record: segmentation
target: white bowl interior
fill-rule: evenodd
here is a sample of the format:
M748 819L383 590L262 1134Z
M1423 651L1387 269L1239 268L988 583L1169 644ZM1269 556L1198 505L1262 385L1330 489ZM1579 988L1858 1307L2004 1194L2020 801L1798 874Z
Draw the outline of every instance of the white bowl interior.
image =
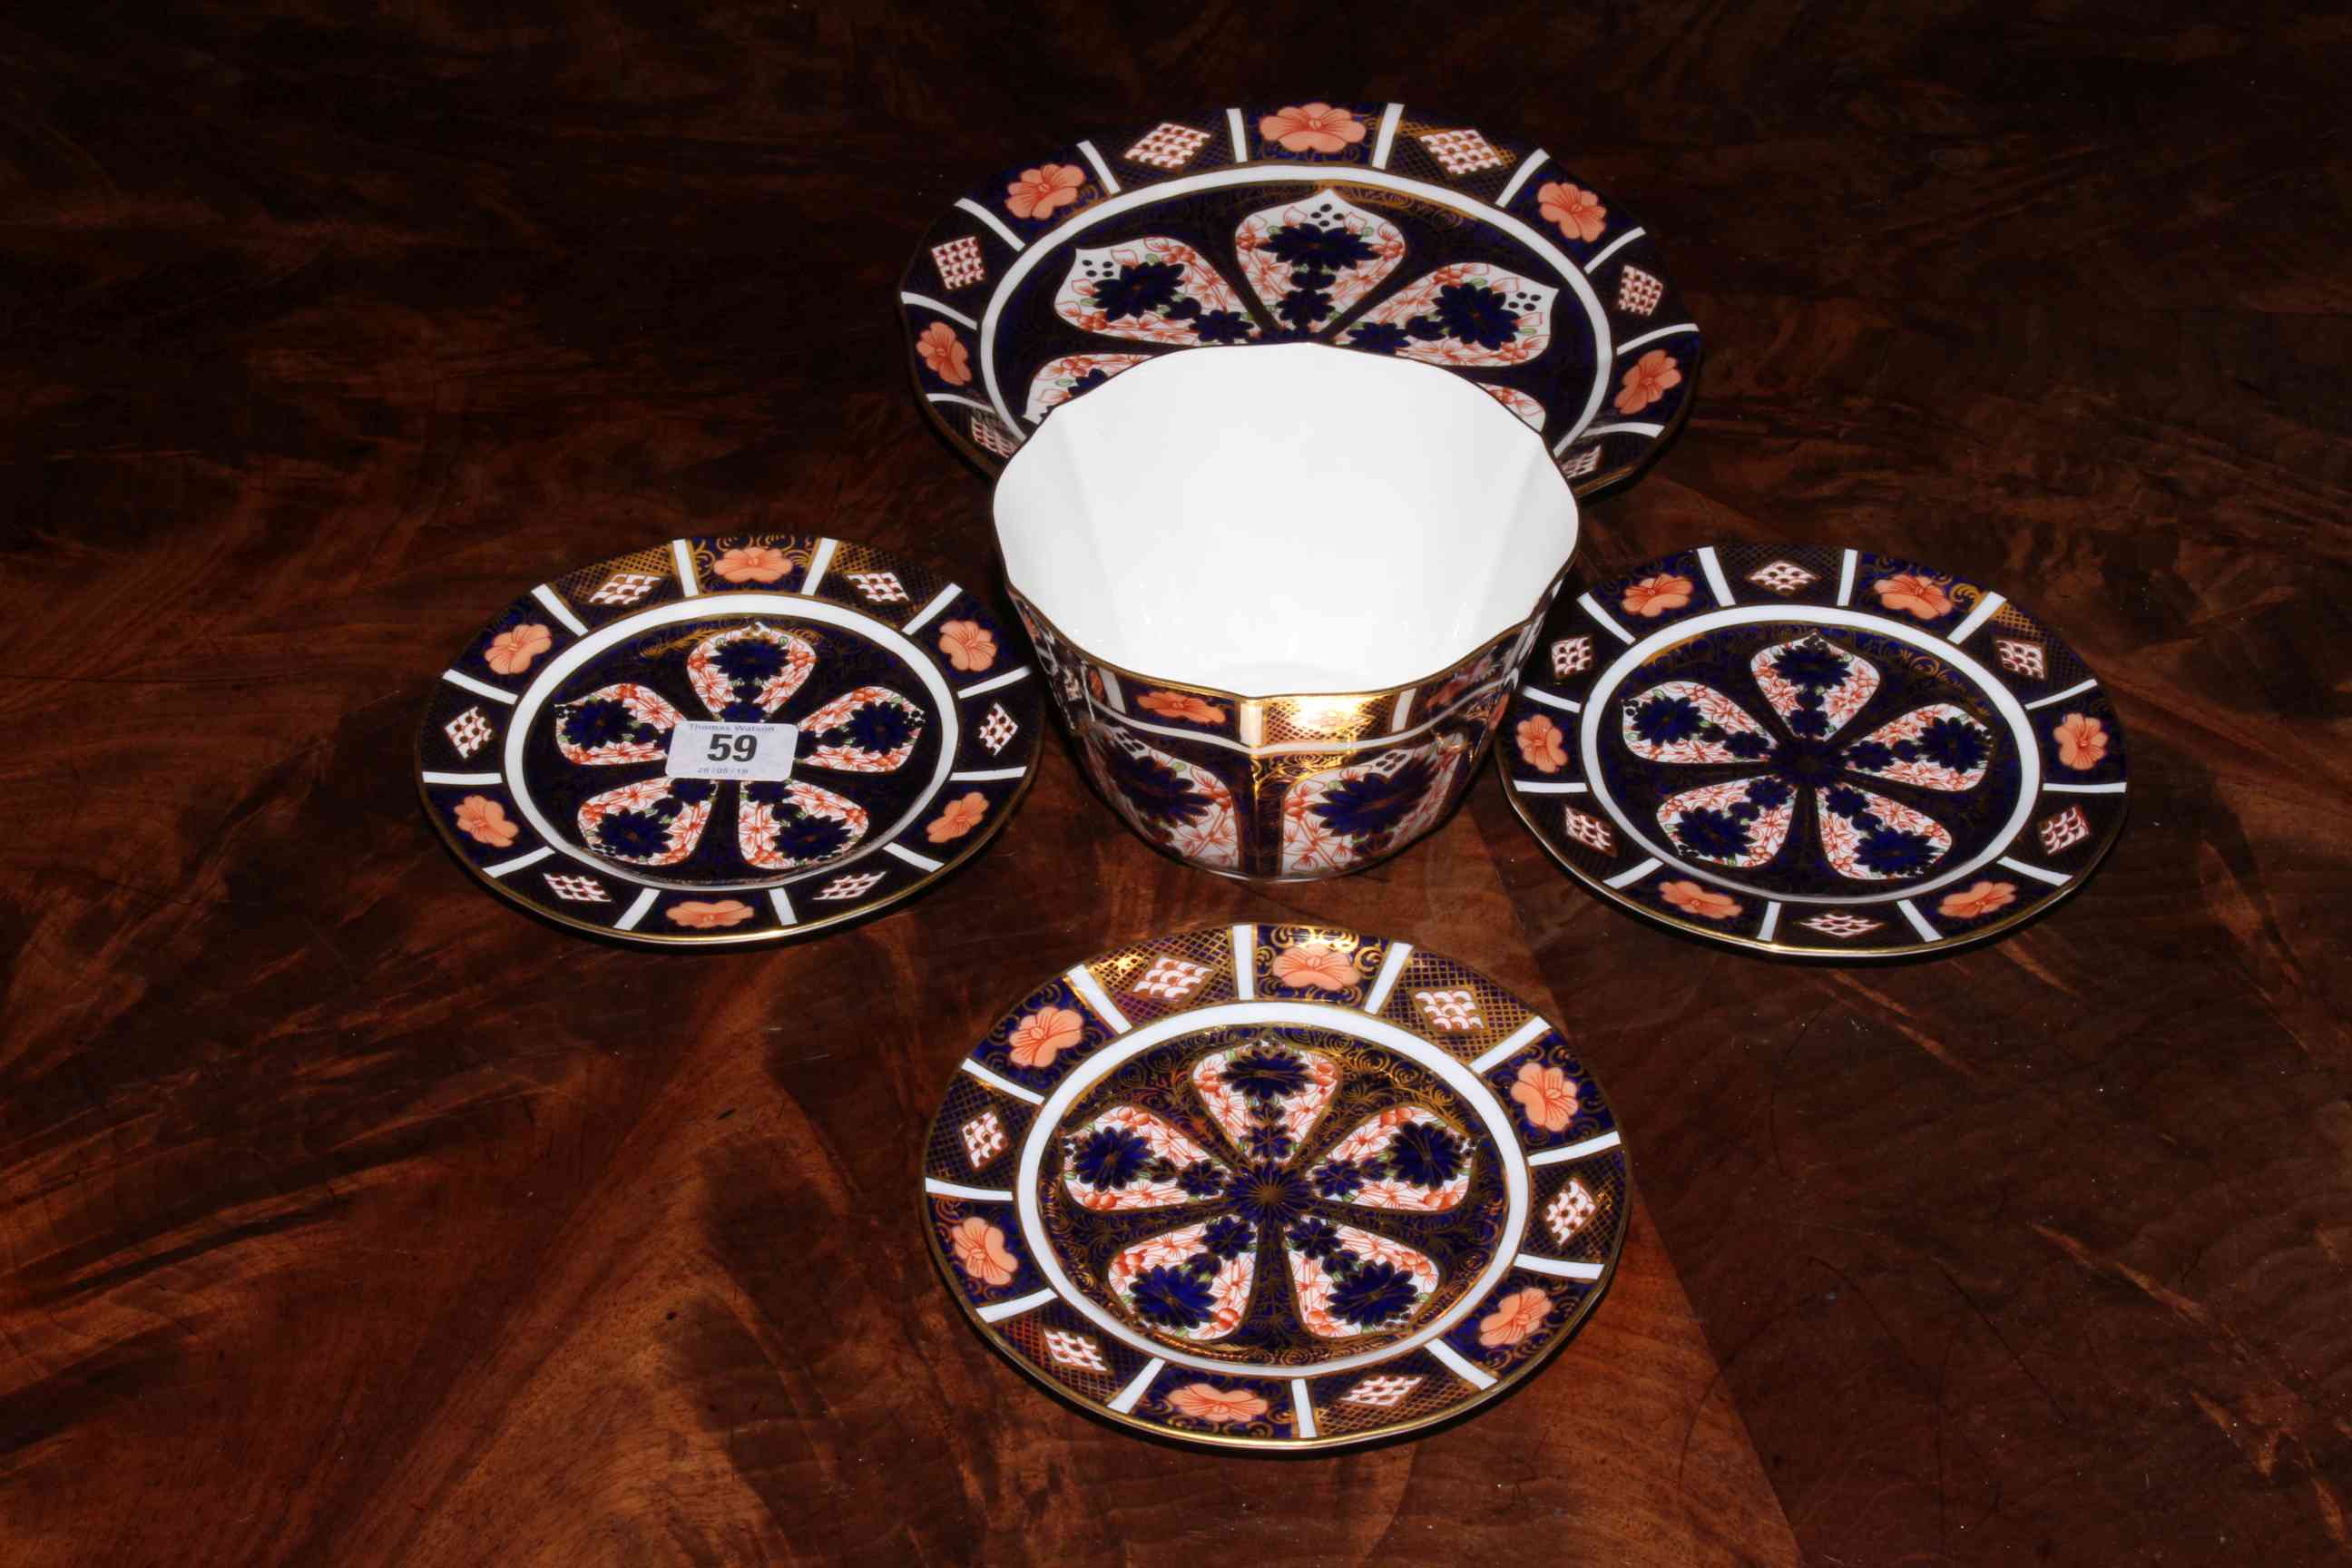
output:
M1405 684L1445 668L1525 618L1573 551L1578 529L1575 498L1534 431L1481 389L1441 368L1308 343L1181 351L1137 366L1055 411L1010 461L994 491L995 521L1011 582L1079 648L1132 672L1251 696L1352 692Z

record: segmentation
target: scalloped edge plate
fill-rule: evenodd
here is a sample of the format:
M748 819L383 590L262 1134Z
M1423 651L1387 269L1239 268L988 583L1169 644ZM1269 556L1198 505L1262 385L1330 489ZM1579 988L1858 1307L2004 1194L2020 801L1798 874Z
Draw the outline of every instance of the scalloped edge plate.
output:
M2100 679L2046 625L1991 589L1909 560L1846 547L1733 543L1679 551L1601 584L1580 574L1554 604L1504 719L1496 752L1510 804L1546 851L1590 890L1611 902L1706 942L1784 956L1840 962L1942 952L1999 937L2054 905L2086 881L2119 835L2127 812L2125 731ZM2006 719L2012 738L2033 737L2034 787L1969 866L1862 899L1826 900L1772 895L1741 881L1736 872L1677 858L1654 824L1633 825L1593 784L1591 763L1602 741L1593 694L1609 703L1625 677L1654 655L1716 627L1764 619L1868 629L1945 664L1985 695L1989 715ZM2061 741L2056 730L2082 719L2097 740L2095 758ZM1770 709L1749 689L1744 698L1768 724Z
M1633 1201L1630 1164L1608 1102L1556 1027L1475 969L1406 943L1320 926L1256 923L1179 931L1113 949L1045 981L995 1021L954 1072L926 1140L922 1224L941 1278L976 1331L1031 1378L1090 1415L1186 1444L1295 1452L1379 1442L1461 1417L1522 1384L1578 1331L1606 1292L1622 1255ZM1078 1288L1046 1245L1044 1205L1021 1202L1021 1170L1034 1168L1032 1194L1065 1173L1050 1162L1061 1115L1090 1088L1143 1052L1202 1028L1287 1025L1345 1034L1436 1077L1478 1125L1472 1147L1493 1159L1501 1127L1510 1134L1496 1215L1503 1232L1470 1284L1425 1321L1407 1323L1401 1339L1316 1362L1262 1366L1202 1353Z
M1053 365L1086 361L1034 399L1032 384L1005 385L997 344L1005 303L1039 266L1048 274L1031 293L1049 314L1083 262L1056 254L1081 236L1115 245L1144 237L1115 220L1143 207L1233 185L1307 185L1294 206L1334 192L1380 240L1379 207L1418 202L1505 232L1509 267L1542 262L1538 283L1559 310L1580 310L1604 352L1567 395L1543 398L1488 380L1510 368L1488 363L1452 365L1527 416L1532 409L1556 459L1580 496L1628 480L1656 456L1687 416L1703 357L1703 342L1646 231L1607 197L1559 167L1543 148L1394 102L1309 100L1148 119L1042 151L954 202L923 237L902 276L897 300L908 342L908 366L929 416L955 447L992 476L1054 403L1085 390L1084 378L1200 339L1199 317L1153 311L1118 319L1125 326L1070 334L1068 353L1016 370L1040 384ZM1245 326L1261 342L1285 331L1264 289L1286 299L1288 268L1276 264L1262 289L1230 242L1211 256L1164 257L1184 268L1183 310L1205 309L1228 342ZM1335 309L1309 335L1349 336L1430 275L1402 250L1366 288L1343 275L1331 290ZM1481 258L1457 257L1438 265L1477 267ZM1659 361L1636 386L1633 367Z
M572 929L641 944L704 947L796 940L874 914L922 892L981 853L1010 817L1034 776L1044 729L1044 693L1021 636L942 570L854 542L816 536L766 533L679 539L578 568L529 590L475 636L439 679L418 733L414 762L420 798L439 836L478 882L534 914ZM897 651L953 729L933 781L891 830L823 865L717 889L676 883L590 851L544 821L512 776L523 755L517 717L526 728L575 660L656 626L693 624L706 614L839 624ZM928 809L953 789L960 810L951 822ZM970 631L950 639L941 630L953 621L985 634L986 657ZM977 817L964 801L981 796Z

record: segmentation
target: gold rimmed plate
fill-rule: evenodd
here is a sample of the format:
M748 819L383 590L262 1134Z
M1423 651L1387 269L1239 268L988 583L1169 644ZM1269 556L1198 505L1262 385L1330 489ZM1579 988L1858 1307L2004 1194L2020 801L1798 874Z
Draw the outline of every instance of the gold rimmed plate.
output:
M1040 984L998 1019L961 1063L934 1120L924 1159L924 1224L944 1279L978 1330L1024 1373L1094 1415L1185 1443L1297 1451L1390 1438L1466 1414L1527 1379L1574 1334L1606 1290L1622 1247L1631 1204L1630 1170L1610 1107L1558 1029L1475 970L1402 942L1320 926L1247 924L1178 932L1104 953Z
M1911 955L1956 948L2005 933L2079 888L2117 837L2126 811L2127 760L2124 731L2105 685L2047 625L1993 588L1917 562L1850 548L1727 544L1675 552L1612 580L1574 584L1556 600L1504 722L1500 754L1509 799L1540 843L1574 876L1601 896L1709 942L1829 961Z
M1310 97L1147 116L1023 156L947 208L919 242L898 295L915 381L929 415L957 448L994 474L1055 408L1160 353L1303 341L1439 365L1479 387L1538 431L1579 493L1625 480L1656 454L1687 414L1701 358L1701 337L1650 236L1622 205L1535 143L1425 106Z
M415 769L427 816L468 870L497 893L563 925L646 944L734 944L791 939L837 926L914 896L978 853L1003 826L1033 775L1041 737L1042 695L1021 637L943 571L846 541L790 534L681 539L581 568L530 589L477 634L443 674L418 734Z

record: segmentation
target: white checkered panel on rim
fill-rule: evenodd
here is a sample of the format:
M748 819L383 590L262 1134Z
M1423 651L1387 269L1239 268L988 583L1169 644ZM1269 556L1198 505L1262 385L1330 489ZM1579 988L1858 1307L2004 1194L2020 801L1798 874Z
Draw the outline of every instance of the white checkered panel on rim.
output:
M1341 1397L1343 1402L1375 1408L1390 1408L1399 1404L1424 1379L1417 1375L1383 1374L1363 1379Z
M1459 174L1483 169L1501 166L1504 161L1488 142L1475 129L1460 130L1422 134L1420 138L1447 174Z
M983 254L976 237L965 236L933 247L932 253L943 287L950 291L983 281L986 274Z
M977 737L992 754L999 753L1018 731L1018 724L1001 704L993 704L976 731Z
M906 602L908 597L896 574L888 571L854 572L846 574L869 603Z
M1154 997L1171 1002L1181 1001L1206 979L1211 970L1205 965L1173 957L1160 957L1130 989L1131 994Z
M994 416L974 411L971 418L969 428L972 439L981 446L1008 458L1017 451L1020 444Z
M844 875L833 879L814 896L820 900L840 900L858 897L870 890L884 879L885 872L867 872Z
M1007 1147L1007 1139L995 1110L989 1110L961 1125L960 1131L967 1149L968 1157L973 1169L982 1169Z
M2063 811L2043 821L2038 830L2045 852L2054 855L2092 837L2088 822L2079 807L2070 806Z
M642 599L662 581L659 576L639 573L615 573L588 597L591 604L622 605L632 605Z
M2039 680L2046 676L2046 663L2043 650L2040 644L2014 639L1997 639L1998 655L2003 668Z
M1637 268L1628 265L1621 272L1617 303L1619 309L1636 315L1648 316L1655 310L1663 296L1663 283L1659 279Z
M445 726L445 731L460 757L469 757L493 736L493 731L478 705L467 709Z
M1561 474L1571 479L1592 473L1598 467L1601 449L1596 442L1571 453L1559 464Z
M1613 849L1613 837L1608 826L1598 818L1568 806L1564 811L1564 827L1570 837L1601 853L1611 853Z
M1484 1026L1484 1021L1478 1012L1475 992L1458 989L1417 992L1412 994L1432 1026L1442 1031L1459 1032Z
M1840 912L1820 914L1799 923L1825 935L1842 938L1857 936L1880 928L1882 922Z
M1568 1243L1597 1211L1597 1203L1580 1182L1572 1178L1546 1208L1544 1217L1556 1240L1562 1244Z
M1748 580L1769 590L1784 595L1794 592L1815 580L1817 574L1790 562L1776 560L1748 574Z
M1123 154L1126 161L1171 171L1181 168L1192 161L1211 138L1209 133L1172 122L1163 121Z

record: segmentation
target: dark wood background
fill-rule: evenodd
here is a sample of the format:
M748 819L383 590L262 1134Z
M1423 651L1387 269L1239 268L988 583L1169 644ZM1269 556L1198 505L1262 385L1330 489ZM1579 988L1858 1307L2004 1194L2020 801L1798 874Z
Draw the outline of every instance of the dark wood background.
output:
M7 629L0 850L0 1560L31 1564L880 1563L2307 1563L2346 1556L2352 1491L2352 1104L2347 1101L2347 524L2352 477L2345 19L2326 6L2034 6L1209 5L1150 21L1129 6L577 5L346 6L240 2L187 12L98 3L19 7L0 26L0 610ZM907 387L889 291L919 228L978 174L1101 122L1239 100L1397 96L1537 138L1659 234L1709 340L1696 416L1647 480L1588 510L1591 557L1614 566L1707 539L1852 541L1979 573L2054 620L2111 683L2132 735L2134 819L2102 874L2056 914L1992 949L1892 970L1800 969L1692 945L1601 907L1543 858L1487 777L1433 841L1366 876L1310 887L1241 888L1157 858L1087 795L1058 742L1017 822L980 866L902 913L802 949L701 957L614 950L551 931L474 888L419 816L408 747L433 675L479 621L551 571L689 531L821 529L991 572L984 485L928 433ZM914 1212L915 1141L964 1044L1034 977L1133 933L1285 913L1356 925L1472 958L1570 1026L1616 1099L1644 1195L1615 1291L1586 1332L1519 1396L1419 1444L1291 1464L1154 1447L1053 1403L985 1350L933 1279Z

